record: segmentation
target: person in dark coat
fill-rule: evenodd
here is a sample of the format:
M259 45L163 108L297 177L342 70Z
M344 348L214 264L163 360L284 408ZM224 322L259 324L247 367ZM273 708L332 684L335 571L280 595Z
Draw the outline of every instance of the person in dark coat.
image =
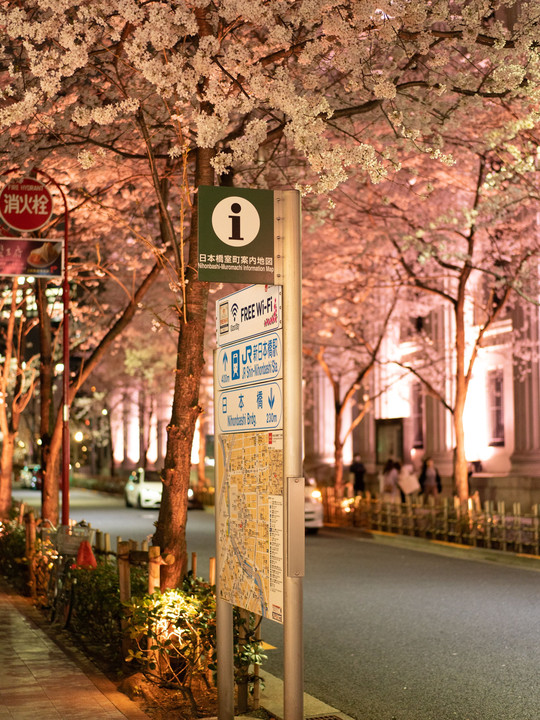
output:
M433 459L428 457L424 460L421 472L419 477L419 481L421 488L421 494L436 497L442 490L442 485L440 475L434 463Z
M357 495L364 492L365 488L365 484L364 479L366 470L364 465L361 461L361 457L359 454L355 454L353 458L353 462L350 467L350 471L354 476L354 491L355 495Z

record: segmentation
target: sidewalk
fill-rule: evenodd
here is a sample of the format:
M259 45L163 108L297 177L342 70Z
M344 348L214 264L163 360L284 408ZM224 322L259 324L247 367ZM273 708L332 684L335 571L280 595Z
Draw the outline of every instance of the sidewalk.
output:
M53 629L46 628L40 620L39 612L32 605L30 600L14 593L0 580L0 720L107 720L148 720L148 716L125 695L119 692L116 688L93 664L74 648L70 648L67 643L60 644L55 641Z

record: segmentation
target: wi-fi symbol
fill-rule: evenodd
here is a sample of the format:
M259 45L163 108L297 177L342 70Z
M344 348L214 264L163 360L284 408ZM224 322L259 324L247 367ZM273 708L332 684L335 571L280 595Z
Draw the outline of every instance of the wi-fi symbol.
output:
M233 318L234 323L236 321L236 317L238 313L239 307L237 303L234 303L231 308L231 311Z

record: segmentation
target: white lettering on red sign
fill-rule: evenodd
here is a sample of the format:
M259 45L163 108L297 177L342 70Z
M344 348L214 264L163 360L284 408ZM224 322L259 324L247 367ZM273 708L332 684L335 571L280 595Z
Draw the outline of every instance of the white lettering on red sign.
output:
M7 193L3 195L4 205L3 212L6 214L21 214L24 212L28 212L32 214L45 215L49 214L49 198L45 194L32 196L28 194L22 195Z
M25 178L21 180L11 180L0 192L0 218L11 228L21 232L38 230L47 223L52 214L52 197L47 187L37 179L31 178Z

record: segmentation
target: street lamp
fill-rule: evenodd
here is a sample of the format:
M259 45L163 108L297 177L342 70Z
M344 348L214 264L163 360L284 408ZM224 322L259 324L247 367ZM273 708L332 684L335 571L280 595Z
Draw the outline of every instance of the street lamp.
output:
M74 434L73 438L77 445L76 449L75 468L80 468L81 463L80 462L80 443L84 440L84 435L82 431L78 431Z

